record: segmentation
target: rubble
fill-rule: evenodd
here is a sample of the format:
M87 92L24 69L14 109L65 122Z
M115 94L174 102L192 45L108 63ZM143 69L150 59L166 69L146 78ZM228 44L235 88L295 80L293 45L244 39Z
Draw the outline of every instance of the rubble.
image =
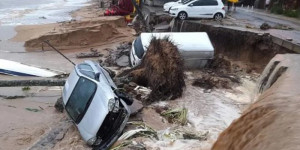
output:
M64 109L63 100L61 96L60 98L58 98L54 106L57 111L63 113Z
M125 55L123 55L116 60L116 64L121 67L124 67L129 66L129 57Z
M271 28L271 26L269 24L265 23L263 23L260 27L260 29L265 30L267 30Z
M232 89L233 85L242 83L240 82L241 78L237 75L242 73L242 70L237 66L233 65L228 61L223 58L215 57L217 58L213 59L210 63L209 62L205 68L199 71L199 77L193 81L192 85L204 88L206 90L216 88Z
M109 53L109 54L101 64L103 66L109 67L114 66L124 67L129 66L129 56L131 47L131 43L127 42L122 42L124 43L120 43L120 45L115 49L110 50Z
M76 55L76 58L83 58L96 57L100 57L104 55L97 51L99 50L92 48L91 47L90 51L92 52L86 53L80 53Z

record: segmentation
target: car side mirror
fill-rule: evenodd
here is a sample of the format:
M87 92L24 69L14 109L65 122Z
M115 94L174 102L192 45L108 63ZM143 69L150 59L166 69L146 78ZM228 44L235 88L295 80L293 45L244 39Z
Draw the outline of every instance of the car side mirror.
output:
M97 72L95 75L95 79L98 81L99 81L100 73L101 72Z
M192 4L187 5L190 7L191 7L194 5Z

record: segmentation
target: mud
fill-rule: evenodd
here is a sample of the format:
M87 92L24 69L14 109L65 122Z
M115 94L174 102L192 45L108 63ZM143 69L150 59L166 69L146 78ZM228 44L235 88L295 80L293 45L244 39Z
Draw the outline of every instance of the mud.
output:
M67 21L55 24L35 25L17 26L16 30L18 34L11 40L16 41L25 41L25 46L27 50L52 50L42 41L49 41L52 45L61 49L66 49L101 45L110 41L130 36L132 34L122 34L129 31L130 33L130 29L126 27L126 23L122 17L115 16L110 18L101 17L89 19L75 20Z
M29 47L36 48L46 47L46 45L43 45L42 41L47 41L53 45L58 47L65 46L80 46L91 45L96 43L100 41L102 42L106 42L107 40L113 36L118 36L116 35L120 34L117 30L110 25L108 24L100 24L102 25L91 27L86 27L84 28L67 31L64 32L66 33L63 33L44 35L35 39L30 40L25 42L25 47Z
M241 117L232 123L227 129L222 132L212 149L215 150L227 149L236 150L258 150L262 149L267 150L279 150L283 149L288 150L299 149L300 146L298 140L299 134L299 120L298 122L299 112L298 110L299 106L299 69L300 71L299 55L285 54L287 55L276 55L270 62L262 74L262 78L258 85L262 88L257 92L261 94L253 104L243 113Z
M71 120L67 119L64 119L55 126L43 137L31 147L28 149L31 150L50 149L53 149L56 144L57 143L63 139L66 133L71 126L72 124Z

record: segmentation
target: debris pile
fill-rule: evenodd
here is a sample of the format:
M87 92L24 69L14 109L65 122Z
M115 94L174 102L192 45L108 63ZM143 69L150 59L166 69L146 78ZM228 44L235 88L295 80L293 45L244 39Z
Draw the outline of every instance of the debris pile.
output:
M86 53L80 53L75 56L78 58L83 58L96 57L100 57L104 55L100 53L97 49L92 48L91 47L90 52Z
M138 84L143 86L148 87L152 90L149 96L149 102L157 101L162 100L174 99L180 97L182 94L184 86L185 88L184 74L183 70L184 66L183 65L183 61L177 48L168 38L160 39L153 38L150 43L147 52L140 65L135 68L134 70L130 72L129 76L132 77L132 81L136 82Z
M171 109L161 112L160 114L167 119L169 123L177 123L181 125L186 125L188 121L187 118L187 109L185 108L177 108L175 109Z
M236 67L232 66L229 61L227 61L223 58L215 58L212 62L207 65L207 67L202 70L197 79L196 78L192 84L194 86L196 86L201 87L207 90L210 89L216 88L220 88L231 89L233 84L237 84L241 83L240 78L237 74L240 70Z
M129 66L129 56L131 47L131 43L129 42L123 42L115 49L117 50L110 50L109 54L102 64L100 65L108 67L115 66L124 67Z
M260 29L265 30L267 30L271 28L271 26L269 24L265 23L263 23L260 27Z

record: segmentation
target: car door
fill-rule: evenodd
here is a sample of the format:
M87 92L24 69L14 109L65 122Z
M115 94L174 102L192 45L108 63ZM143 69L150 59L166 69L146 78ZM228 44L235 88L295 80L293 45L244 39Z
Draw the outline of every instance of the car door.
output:
M217 0L202 0L202 4L201 5L205 8L205 12L207 13L203 14L205 18L213 18L213 15L217 12L218 8L218 4Z
M218 5L217 0L197 0L199 1L195 1L191 6L188 7L191 7L191 11L192 17L190 14L190 17L201 18L212 18L217 9Z
M204 12L205 10L201 8L202 0L197 0L199 1L192 2L192 3L187 5L187 12L189 17L198 17L196 18L201 17L199 18L203 17L200 15L206 13Z

